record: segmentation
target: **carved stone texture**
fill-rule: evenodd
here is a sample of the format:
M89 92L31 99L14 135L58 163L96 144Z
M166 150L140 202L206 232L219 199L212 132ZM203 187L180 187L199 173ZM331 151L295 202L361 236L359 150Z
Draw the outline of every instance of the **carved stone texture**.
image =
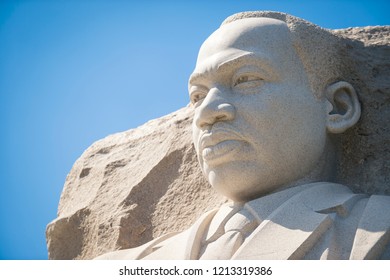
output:
M389 124L390 116L390 81L389 76L390 72L390 26L373 26L375 27L353 28L333 31L338 35L352 39L346 49L345 55L354 63L353 67L356 72L356 76L352 77L350 82L356 87L362 106L362 112L359 124L344 133L342 140L343 155L340 167L340 182L347 184L357 192L363 192L371 194L390 194L390 128Z
M138 128L106 137L90 146L75 163L66 180L58 211L58 218L48 225L46 234L50 259L90 259L107 252L139 246L165 233L184 230L209 209L216 208L226 201L211 188L201 172L192 143L191 136L192 108L187 107L161 118L153 120ZM341 163L339 169L339 182L347 185L357 192L372 194L390 194L390 128L388 124L390 117L390 79L388 79L390 66L390 27L375 27L353 28L331 31L339 36L350 38L344 51L356 70L349 81L355 88L362 104L362 115L358 124L341 135L342 144Z

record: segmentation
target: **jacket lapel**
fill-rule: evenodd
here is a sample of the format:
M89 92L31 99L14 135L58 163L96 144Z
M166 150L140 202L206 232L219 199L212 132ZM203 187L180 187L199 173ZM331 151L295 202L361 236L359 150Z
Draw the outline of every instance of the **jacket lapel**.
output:
M247 239L241 247L235 254L232 259L271 259L275 260L300 259L314 246L321 237L333 224L333 216L337 214L343 216L348 214L349 209L361 195L353 194L347 187L338 184L324 183L316 183L308 185L309 187L289 198L272 212Z
M190 260L197 259L200 251L202 240L205 234L205 231L210 223L211 220L217 211L217 209L206 213L197 220L194 225L187 230L161 242L154 242L145 250L140 259L161 260L165 259L174 260Z
M385 196L374 195L369 198L362 216L359 222L358 228L355 237L350 257L350 259L378 259L381 257L385 250L389 248L390 238L390 196Z

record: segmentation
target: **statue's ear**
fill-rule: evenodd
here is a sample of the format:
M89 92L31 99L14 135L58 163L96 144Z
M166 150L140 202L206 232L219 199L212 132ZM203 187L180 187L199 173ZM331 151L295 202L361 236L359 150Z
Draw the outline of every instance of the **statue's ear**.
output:
M328 104L327 119L327 130L331 133L341 133L343 132L357 123L360 117L361 113L361 109L359 100L355 91L351 84L342 81L329 85L326 89L326 95Z

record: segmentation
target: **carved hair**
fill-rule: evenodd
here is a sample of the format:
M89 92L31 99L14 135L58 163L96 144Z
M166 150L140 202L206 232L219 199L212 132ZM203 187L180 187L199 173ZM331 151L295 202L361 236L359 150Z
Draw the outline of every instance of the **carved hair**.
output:
M283 13L267 11L255 11L251 12L244 12L232 15L225 20L222 25L238 20L248 18L271 18L280 20L286 23L290 31L293 45L305 68L312 89L316 96L320 97L324 95L326 86L338 81L347 80L348 71L345 67L346 63L343 63L341 54L344 44L342 38L332 34L330 30L324 29L316 25L302 19Z

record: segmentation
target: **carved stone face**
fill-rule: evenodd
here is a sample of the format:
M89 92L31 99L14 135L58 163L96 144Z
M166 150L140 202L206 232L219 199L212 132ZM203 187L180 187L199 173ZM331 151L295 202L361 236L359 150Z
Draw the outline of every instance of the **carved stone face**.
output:
M200 50L195 70L190 78L189 87L190 97L195 109L193 128L193 140L202 170L213 187L226 196L236 201L244 201L256 198L290 184L308 175L317 165L319 160L324 152L326 139L326 107L324 99L320 99L311 92L304 68L292 44L288 27L282 21L266 18L251 18L234 21L221 27L206 40Z

